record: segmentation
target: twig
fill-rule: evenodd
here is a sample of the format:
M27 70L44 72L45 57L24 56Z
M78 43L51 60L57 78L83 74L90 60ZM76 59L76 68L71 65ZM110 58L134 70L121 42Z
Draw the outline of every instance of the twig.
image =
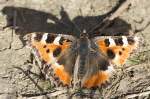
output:
M139 96L140 97L141 96L145 96L150 94L150 90L147 90L147 91L136 93L134 93L126 96L125 95L126 99L133 98Z
M126 2L125 0L121 6L120 4L120 6L114 13L110 14L111 15L103 19L104 20L89 32L91 33L95 32L98 33L96 32L100 33L108 26L109 26L112 21L116 18L120 16L123 11L124 13L124 9L125 11L129 6L130 5L132 0L126 0Z
M67 93L67 90L61 90L48 94L46 94L48 95L46 96L53 97L63 94Z
M46 94L45 97L46 95L47 99L50 99L49 96L48 97L46 93L48 92L44 92L44 88L43 90L34 80L28 73L21 68L19 67L13 67L20 70L32 81L35 85L42 93Z
M30 97L41 96L45 96L46 95L48 97L53 97L63 94L67 93L67 90L53 90L55 91L45 92L38 93L30 94L21 94L22 97Z
M45 92L44 91L34 80L28 73L21 68L19 67L13 67L20 70L33 82L41 92Z

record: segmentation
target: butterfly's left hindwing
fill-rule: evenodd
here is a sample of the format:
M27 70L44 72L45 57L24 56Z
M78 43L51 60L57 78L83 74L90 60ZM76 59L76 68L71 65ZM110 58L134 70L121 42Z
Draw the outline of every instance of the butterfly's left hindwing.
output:
M91 88L101 86L101 85L107 83L105 82L109 81L109 79L110 75L113 70L113 66L110 63L106 56L105 56L98 52L90 52L89 55L89 65L86 67L88 68L85 76L83 82L83 87L87 88Z
M52 69L54 73L55 77L59 78L59 79L63 84L64 85L69 85L71 81L72 78L71 77L73 69L73 65L75 61L75 56L72 56L71 55L72 53L71 47L74 39L75 39L74 37L67 35L56 34L48 33L40 34L42 33L32 33L28 35L29 39L29 43L34 50L35 52L36 50L37 54L42 61L44 61L45 64L50 66ZM65 60L66 62L62 61ZM63 57L64 59L61 58ZM69 57L71 56L71 58Z

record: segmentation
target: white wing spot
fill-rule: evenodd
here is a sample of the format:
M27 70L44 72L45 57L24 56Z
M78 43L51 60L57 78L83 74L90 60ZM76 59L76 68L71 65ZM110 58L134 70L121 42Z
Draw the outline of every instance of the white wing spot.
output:
M42 37L41 42L46 43L46 41L48 33L44 33L44 35Z
M112 65L108 66L108 69L106 71L106 72L111 73L114 71L115 71L113 66Z
M123 46L127 46L128 44L128 42L127 37L123 36L122 35Z
M114 40L111 38L109 38L110 46L109 44L109 48L111 46L115 46L116 45Z
M55 62L54 64L56 67L60 67L61 65L59 63Z
M59 41L61 38L61 36L58 36L58 38L57 36L53 42L54 44L59 45L60 45L59 42Z
M36 36L36 34L34 32L31 37L31 41L34 41L34 39Z

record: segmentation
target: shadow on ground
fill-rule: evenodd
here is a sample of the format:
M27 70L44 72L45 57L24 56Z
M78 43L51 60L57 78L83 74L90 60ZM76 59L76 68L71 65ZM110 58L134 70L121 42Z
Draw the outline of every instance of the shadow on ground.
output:
M20 7L7 6L2 9L2 13L5 15L6 15L7 25L3 28L9 27L13 27L11 28L15 29L15 33L18 34L20 39L25 46L25 40L22 38L27 34L33 32L38 32L45 33L43 32L52 33L67 34L77 36L79 36L80 32L84 31L83 30L89 31L94 27L99 24L102 20L116 9L116 7L111 11L104 15L94 16L78 16L71 20L70 19L67 12L62 8L60 12L61 18L62 19L59 19L55 16L53 14L35 10L21 7ZM131 30L131 25L119 18L113 20L109 26L100 33L100 35L128 35L130 28ZM91 35L95 33L94 31Z

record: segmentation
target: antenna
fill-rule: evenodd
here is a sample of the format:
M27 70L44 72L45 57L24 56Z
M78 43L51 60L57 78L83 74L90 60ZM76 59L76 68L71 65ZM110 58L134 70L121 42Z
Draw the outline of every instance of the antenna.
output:
M73 24L77 30L81 33L82 33L79 27L72 21Z

